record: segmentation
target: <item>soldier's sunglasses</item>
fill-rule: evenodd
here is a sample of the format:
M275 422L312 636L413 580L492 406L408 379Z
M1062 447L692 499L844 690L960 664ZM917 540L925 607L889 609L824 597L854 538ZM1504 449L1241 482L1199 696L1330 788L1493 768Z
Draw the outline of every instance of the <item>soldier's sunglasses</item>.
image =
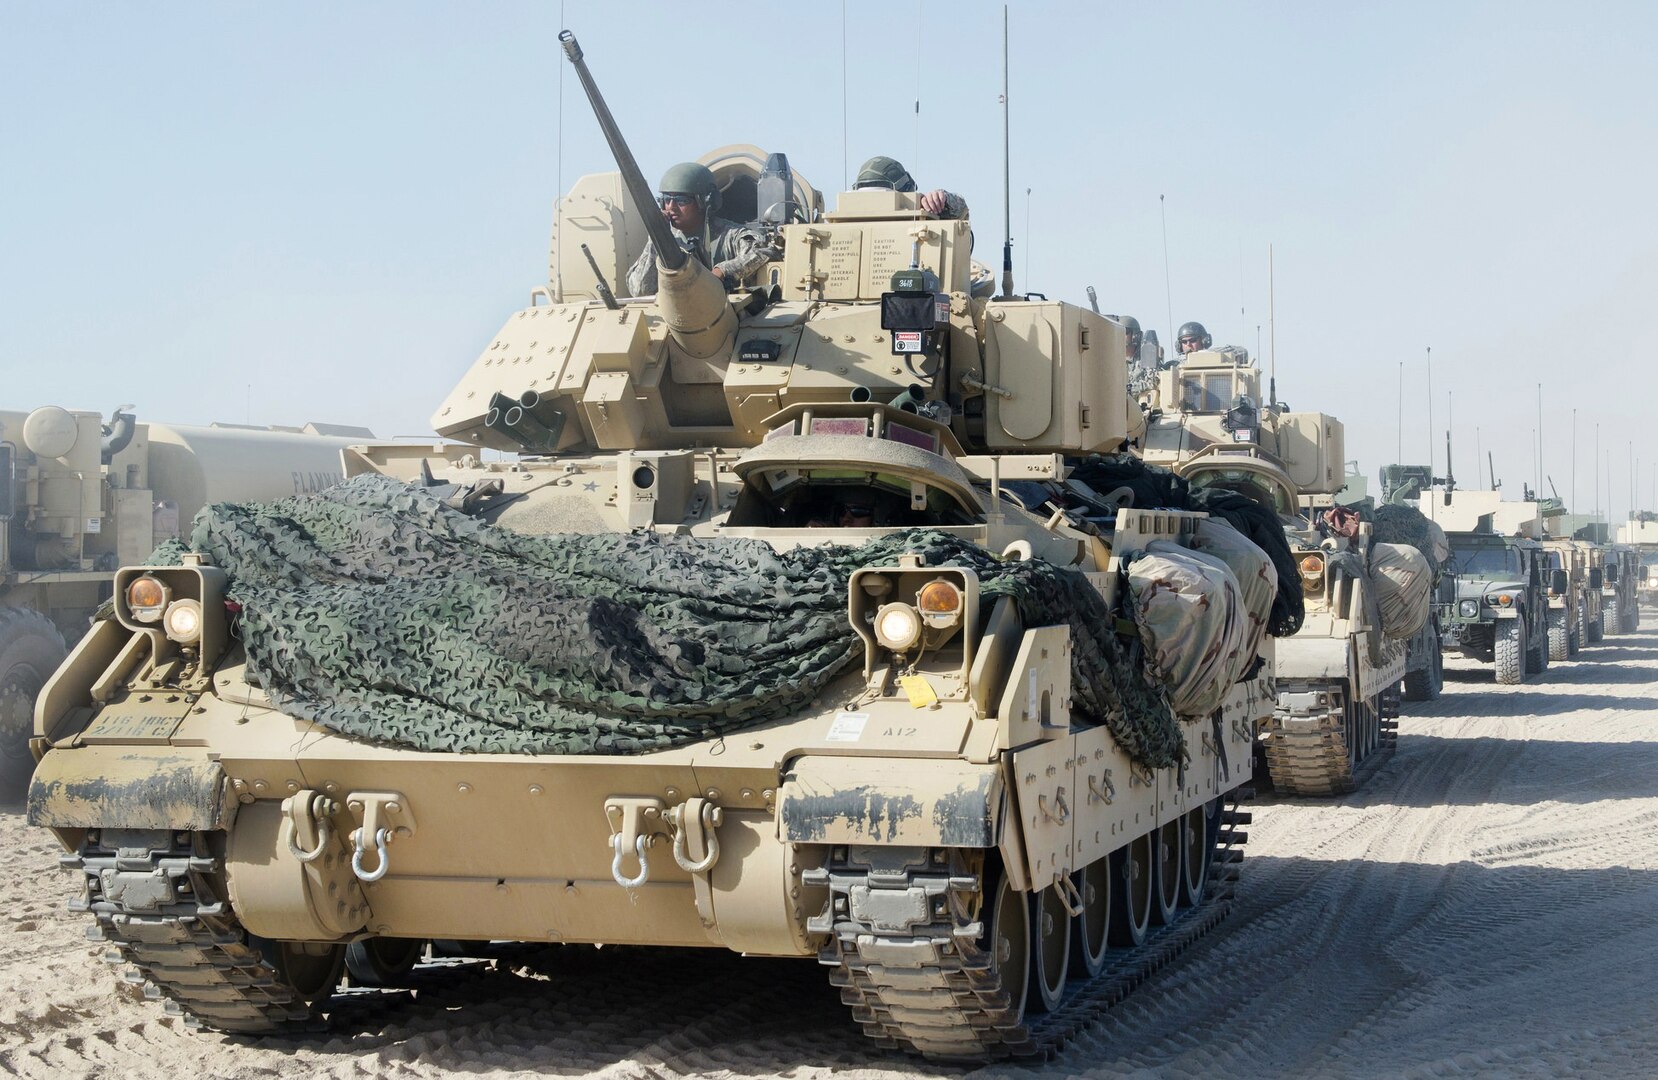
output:
M661 194L658 198L659 205L666 210L670 205L683 207L689 206L697 201L696 196L685 194Z

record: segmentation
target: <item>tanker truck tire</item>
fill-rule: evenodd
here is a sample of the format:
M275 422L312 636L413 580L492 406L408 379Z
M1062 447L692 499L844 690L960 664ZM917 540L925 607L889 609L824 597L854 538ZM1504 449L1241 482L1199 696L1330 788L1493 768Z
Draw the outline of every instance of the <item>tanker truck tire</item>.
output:
M1566 623L1564 611L1560 612L1557 618L1552 610L1548 623L1548 659L1552 662L1561 662L1567 660L1571 651L1569 629Z
M1496 681L1500 684L1515 685L1524 682L1527 664L1527 652L1523 622L1516 618L1501 621L1496 632L1494 646L1494 661Z
M0 795L9 796L32 769L33 762L27 746L34 730L33 717L35 700L44 684L66 658L67 651L63 638L53 623L43 615L31 610L18 608L0 608Z

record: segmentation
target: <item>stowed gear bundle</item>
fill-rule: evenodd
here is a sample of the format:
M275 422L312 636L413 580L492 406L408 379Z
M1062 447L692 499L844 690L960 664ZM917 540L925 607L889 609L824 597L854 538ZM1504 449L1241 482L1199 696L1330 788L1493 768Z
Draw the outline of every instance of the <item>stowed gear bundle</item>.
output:
M190 546L229 574L252 674L283 711L344 735L426 751L559 754L636 753L723 735L796 712L862 651L845 615L850 572L918 551L929 565L965 565L979 576L984 601L1010 595L1027 626L1067 624L1072 628L1074 706L1087 721L1105 724L1132 759L1152 769L1177 764L1185 754L1182 736L1168 703L1121 640L1101 597L1080 573L1040 561L1005 562L959 537L923 530L887 535L864 544L775 551L761 541L636 534L529 536L481 523L447 507L430 494L384 477L364 475L316 495L259 504L209 506L195 520Z

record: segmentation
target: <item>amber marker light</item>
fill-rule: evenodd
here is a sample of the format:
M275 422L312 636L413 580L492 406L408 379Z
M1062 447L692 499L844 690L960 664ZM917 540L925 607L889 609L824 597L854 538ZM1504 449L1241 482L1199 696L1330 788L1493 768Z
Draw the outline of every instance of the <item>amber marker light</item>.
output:
M161 581L153 576L145 575L134 580L127 588L126 597L127 606L133 618L145 622L155 622L161 619L169 599L169 591Z

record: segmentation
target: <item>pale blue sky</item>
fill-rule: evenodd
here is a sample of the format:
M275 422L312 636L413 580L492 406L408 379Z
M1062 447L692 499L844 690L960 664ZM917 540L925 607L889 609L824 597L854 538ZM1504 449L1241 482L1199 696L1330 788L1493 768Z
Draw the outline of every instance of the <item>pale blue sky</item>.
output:
M1168 332L1158 194L1166 195L1174 322L1200 318L1223 340L1251 347L1267 317L1266 246L1276 247L1277 367L1282 398L1339 415L1367 475L1396 455L1400 361L1407 377L1406 458L1426 456L1424 346L1433 345L1436 424L1454 393L1458 474L1472 480L1477 436L1513 492L1532 477L1538 382L1543 383L1546 473L1572 498L1571 409L1578 409L1577 507L1592 510L1594 425L1611 460L1611 507L1627 509L1632 444L1645 505L1658 489L1658 382L1647 323L1658 284L1658 102L1650 57L1658 36L1658 5L1646 4L1013 4L1014 229L1019 286L1082 304L1092 283L1105 306ZM550 206L559 189L559 3L24 4L0 3L0 407L137 405L149 420L363 423L385 436L428 433L430 413L504 320L546 276ZM996 262L1001 231L1000 4L848 0L847 144L842 147L841 5L569 3L564 13L647 173L730 141L782 150L819 188L838 188L844 164L882 151L902 158L922 182L961 191L972 205L981 259ZM562 180L611 167L584 99L565 73Z

